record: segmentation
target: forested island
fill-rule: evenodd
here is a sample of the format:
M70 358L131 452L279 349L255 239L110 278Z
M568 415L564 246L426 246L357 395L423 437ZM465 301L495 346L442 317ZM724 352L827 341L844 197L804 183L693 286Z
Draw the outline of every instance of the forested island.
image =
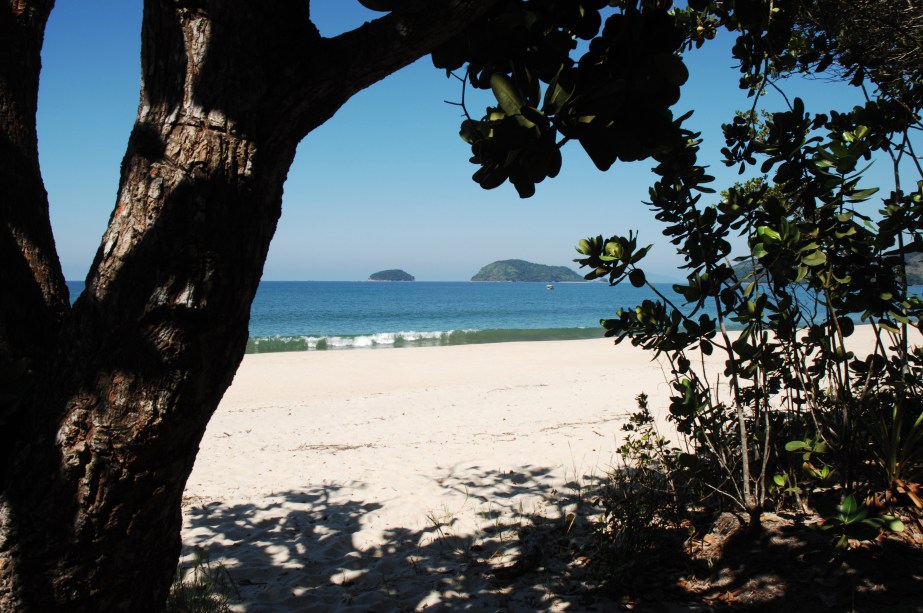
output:
M410 282L415 281L415 277L404 271L399 269L390 269L373 273L369 278L369 281L393 281Z
M532 263L522 260L513 259L493 262L481 268L479 272L471 278L473 282L567 282L584 281L583 276L564 266L552 266Z

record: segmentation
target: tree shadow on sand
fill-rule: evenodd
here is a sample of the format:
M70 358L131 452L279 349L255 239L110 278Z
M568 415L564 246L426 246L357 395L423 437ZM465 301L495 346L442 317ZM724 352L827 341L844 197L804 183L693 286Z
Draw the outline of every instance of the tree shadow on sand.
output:
M457 473L449 468L436 482L472 501L462 510L441 512L420 508L428 523L424 529L388 528L373 540L362 534L363 526L373 519L382 505L364 499L362 483L323 485L278 493L254 503L229 505L197 499L186 504L185 554L198 547L213 563L220 562L238 586L240 610L253 611L468 611L613 611L623 609L668 611L729 609L737 611L790 610L920 611L922 549L897 541L837 554L827 538L790 523L769 523L761 534L749 536L729 513L691 539L684 530L652 529L650 556L631 585L611 586L596 570L596 548L588 518L598 512L592 505L592 490L573 482L557 490L550 469L529 466L516 471L496 471L473 468Z
M551 522L562 536L567 534L562 519L568 512L562 505L574 504L549 486L551 469L527 468L510 472L466 470L464 478L450 469L437 481L444 487L461 493L472 502L459 511L419 509L428 524L424 529L389 528L368 546L359 545L361 528L381 507L380 503L363 501L363 484L334 484L278 493L256 503L227 505L199 499L186 503L185 554L199 548L212 563L221 563L236 584L247 611L295 610L302 611L364 611L463 610L476 609L526 611L572 608L584 597L574 585L569 594L535 563L536 552L523 547L522 531Z

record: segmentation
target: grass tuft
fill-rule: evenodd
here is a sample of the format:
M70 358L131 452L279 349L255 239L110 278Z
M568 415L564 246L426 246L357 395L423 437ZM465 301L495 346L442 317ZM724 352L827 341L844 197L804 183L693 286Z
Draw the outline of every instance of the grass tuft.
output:
M196 548L190 566L179 565L167 602L165 613L223 613L230 612L230 600L234 597L239 597L239 593L229 573L222 564L210 562L206 554L200 549Z

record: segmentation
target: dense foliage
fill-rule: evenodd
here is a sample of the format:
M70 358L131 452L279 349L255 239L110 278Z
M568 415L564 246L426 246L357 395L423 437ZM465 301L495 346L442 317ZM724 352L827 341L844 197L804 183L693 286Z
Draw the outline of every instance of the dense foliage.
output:
M435 65L451 73L464 67L463 83L475 88L491 90L498 102L479 119L470 116L461 95L467 117L461 127L461 137L471 145L473 163L479 166L473 177L486 190L510 181L523 198L535 194L535 184L558 174L562 165L561 147L568 141L577 141L600 170L605 170L618 160L633 161L651 157L672 138L676 128L670 107L679 100L680 88L689 75L678 53L686 40L683 25L667 12L668 2L608 2L604 0L537 0L530 2L500 1L484 20L432 54ZM589 41L586 52L576 60L572 56L580 41ZM621 8L603 22L603 10L610 4Z
M920 9L905 1L808 0L780 3L767 0L691 1L682 9L660 0L537 2L501 2L480 24L433 55L435 64L451 72L464 67L464 86L491 90L497 102L479 119L468 115L460 129L479 168L472 178L488 190L509 180L524 198L534 193L536 183L559 173L562 147L576 140L602 171L618 160L653 159L657 176L648 205L685 261L686 282L675 286L672 298L648 283L641 264L649 249L632 233L581 240L579 264L591 268L586 277L650 287L660 298L621 310L603 322L607 335L646 348L669 363L674 391L669 414L686 445L685 453L670 453L670 470L699 484L695 490L718 506L730 502L758 523L762 509L788 505L821 512L840 540L866 528L901 527L885 513L901 503L923 507L916 492L923 455L923 352L912 346L912 331L919 328L923 302L909 291L908 261L923 249L923 174L913 147L922 124ZM722 30L737 38L732 52L741 72L740 85L753 104L724 125L723 163L740 171L743 181L718 195L699 157L700 138L670 112L688 75L681 55L705 44ZM763 94L770 88L783 91L785 78L795 73L825 74L863 88L865 105L810 114L801 100L784 97L784 109L762 109ZM893 185L866 186L862 175L872 159L894 165ZM854 347L850 341L858 322L872 327L873 347ZM718 379L704 364L724 365ZM732 253L735 235L747 248ZM901 174L909 164L915 176Z
M564 266L552 266L532 263L522 260L515 259L509 260L496 261L481 268L477 274L472 277L470 281L481 282L565 282L584 281L583 276Z
M855 47L866 41L863 19L835 21L843 30L827 30L814 12L841 3L735 3L692 2L684 17L737 33L734 53L743 74L741 85L753 98L753 108L725 125L724 163L746 173L757 169L769 179L736 185L708 203L711 179L698 164L699 135L678 128L673 146L657 154L659 180L650 190L650 208L666 226L664 233L684 257L687 281L674 287L675 295L621 310L602 322L608 335L646 348L670 363L674 391L670 416L690 448L683 467L707 491L747 511L755 524L764 508L789 505L819 511L842 545L851 536L871 536L881 527L902 528L887 512L900 505L921 506L917 491L923 453L923 351L911 345L914 328L919 329L923 302L908 290L907 258L922 249L923 172L914 184L899 172L901 158L913 158L914 133L921 127L913 70L899 83L864 60ZM864 106L812 115L797 97L759 126L754 112L766 87L780 87L787 73L805 70L822 71L831 67L871 91ZM579 242L580 264L592 268L587 278L607 277L612 285L627 279L637 287L647 284L640 263L647 251L630 235L592 238ZM893 160L894 178L875 214L864 207L880 190L863 184L863 173L872 157ZM870 325L874 339L872 346L850 344L857 322ZM710 379L706 363L723 357L723 380ZM733 254L729 236L744 236L747 250ZM707 303L715 308L715 318L700 312Z

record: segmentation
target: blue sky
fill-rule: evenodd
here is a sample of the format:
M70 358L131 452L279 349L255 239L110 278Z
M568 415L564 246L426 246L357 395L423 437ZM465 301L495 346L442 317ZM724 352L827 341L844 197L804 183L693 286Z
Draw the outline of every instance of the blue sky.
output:
M656 243L644 266L652 278L677 278L680 259L660 234L660 227L643 203L652 177L647 163L614 166L607 174L598 172L575 142L565 147L562 175L539 185L535 197L522 201L509 184L484 192L469 178L476 167L468 163L469 147L457 136L460 110L444 101L459 99L459 86L426 58L353 97L332 119L303 140L285 186L283 213L265 268L265 280L363 280L376 270L401 267L421 280L468 280L482 266L497 259L519 258L545 264L571 265L577 240L590 235L640 231L642 244ZM84 279L115 201L120 164L138 105L141 0L58 0L46 31L38 120L40 153L57 244L66 278ZM689 124L705 136L702 157L717 178L718 189L738 179L720 164L720 124L749 103L738 87L727 37L686 58L692 75L674 112L696 111ZM375 17L352 0L312 0L312 15L323 35L334 35ZM811 81L788 84L789 95L802 95L817 112L858 98L855 92L841 84ZM765 105L780 109L782 100L770 95ZM871 175L888 171L880 161Z

